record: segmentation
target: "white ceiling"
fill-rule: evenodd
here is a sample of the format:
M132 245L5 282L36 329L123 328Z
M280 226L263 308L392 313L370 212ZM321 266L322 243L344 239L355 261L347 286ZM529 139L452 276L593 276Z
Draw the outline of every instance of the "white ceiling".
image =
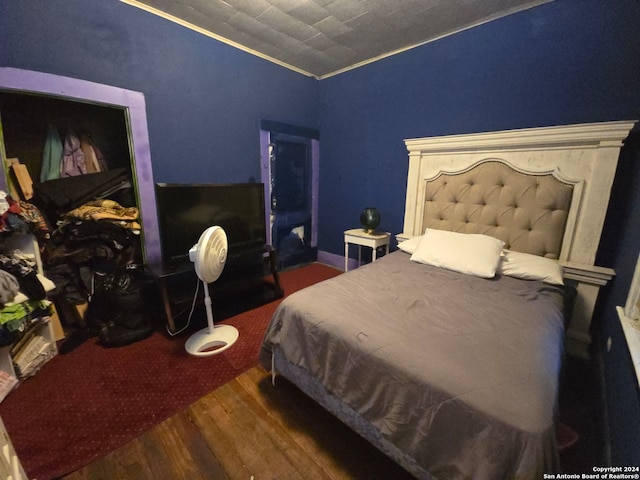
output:
M324 78L489 21L554 0L120 0L143 9L294 70L318 78Z

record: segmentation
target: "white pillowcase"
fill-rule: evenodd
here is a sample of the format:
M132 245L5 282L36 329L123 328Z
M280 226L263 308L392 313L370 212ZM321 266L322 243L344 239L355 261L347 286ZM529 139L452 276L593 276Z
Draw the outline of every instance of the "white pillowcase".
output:
M539 280L550 284L559 285L563 285L563 269L557 260L552 259L525 253L504 250L502 258L498 270L501 274L518 278L530 280Z
M414 253L422 237L423 236L415 236L408 239L398 243L398 248L403 251L410 254Z
M504 243L496 238L481 234L468 234L432 229L427 228L410 260L420 263L427 264L451 270L484 278L493 278L498 267Z

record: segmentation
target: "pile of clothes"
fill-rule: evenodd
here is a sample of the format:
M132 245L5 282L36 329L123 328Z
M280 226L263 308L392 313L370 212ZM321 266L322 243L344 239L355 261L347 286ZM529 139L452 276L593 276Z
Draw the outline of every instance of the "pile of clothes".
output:
M80 334L72 343L69 337L59 352L64 354L65 346L70 343L69 349L90 336L97 335L105 346L125 344L148 336L152 332L150 315L145 303L155 292L155 279L142 269L131 269L142 262L140 216L133 191L130 170L122 168L92 173L82 167L79 174L51 179L34 184L34 194L29 203L14 201L5 194L5 214L0 217L0 231L11 233L18 229L36 234L44 270L44 278L52 284L47 297L54 299L65 323L73 323L79 320ZM28 291L28 302L23 302L21 308L29 311L33 306L34 312L23 311L14 313L7 310L6 333L21 328L9 315L31 317L41 305L32 302L44 301L47 296L21 262L0 256L0 268L6 267L5 274L0 273L0 300L12 297L17 285L22 290ZM65 318L63 311L80 311L70 307L83 304L88 306L84 318ZM107 278L129 279L126 286L118 284L118 288L105 288ZM16 339L8 333L5 339L0 338L0 344ZM109 299L101 303L92 301L99 297ZM123 302L136 308L123 308Z
M4 191L0 191L0 234L5 233L28 233L33 234L40 240L47 240L50 235L50 229L46 220L37 207L30 203L20 200L15 200Z
M134 263L139 253L139 240L140 228L138 210L134 207L123 207L113 200L99 200L88 202L64 215L46 245L43 255L45 262L47 275L57 286L56 295L60 295L63 300L71 304L85 303L91 292L91 284L94 274L108 272L124 268Z
M45 252L47 276L57 284L57 297L69 304L88 303L83 329L74 331L61 347L60 353L67 353L95 335L101 344L108 347L125 345L148 337L153 332L153 323L158 314L152 307L160 305L155 278L142 268L135 268L140 245L139 239L140 229L138 209L134 207L124 207L110 199L88 201L63 215L46 246Z
M8 254L0 254L0 346L7 346L18 340L23 332L27 331L32 324L44 316L49 316L51 312L50 303L46 301L47 291L54 289L54 284L38 273L35 259L16 249Z
M139 237L141 229L138 208L122 206L135 204L130 171L124 167L85 175L76 175L48 180L34 185L34 194L30 201L38 208L51 228L47 241L42 243L42 256L46 275L57 285L53 295L72 306L86 302L90 291L90 282L95 271L110 271L133 262L139 251Z
M46 301L47 292L53 290L55 286L51 281L39 273L34 255L28 255L16 248L4 248L0 254L0 347L14 343L36 320L51 313L50 303ZM0 243L4 244L7 238L15 234L35 234L39 240L48 240L51 232L45 219L35 205L19 200L15 200L4 192L0 190Z

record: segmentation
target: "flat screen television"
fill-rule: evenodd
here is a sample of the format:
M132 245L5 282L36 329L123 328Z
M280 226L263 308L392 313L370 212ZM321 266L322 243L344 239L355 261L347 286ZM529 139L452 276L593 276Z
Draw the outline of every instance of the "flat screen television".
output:
M216 225L221 226L227 234L229 246L227 263L232 263L243 255L263 251L266 241L264 194L264 187L262 183L218 184L191 184L157 183L155 188L159 223L162 258L165 265L176 266L189 262L188 252L197 243L200 236L208 227Z

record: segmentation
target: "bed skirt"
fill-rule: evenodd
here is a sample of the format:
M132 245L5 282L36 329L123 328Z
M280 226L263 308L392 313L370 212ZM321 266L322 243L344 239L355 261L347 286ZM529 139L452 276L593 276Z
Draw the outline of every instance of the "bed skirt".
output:
M356 432L418 479L427 480L437 480L422 467L410 456L398 448L382 436L378 430L350 407L334 396L328 393L318 380L312 377L303 369L287 362L280 353L279 349L274 345L271 371L274 385L277 374L281 375L295 385L303 392Z

